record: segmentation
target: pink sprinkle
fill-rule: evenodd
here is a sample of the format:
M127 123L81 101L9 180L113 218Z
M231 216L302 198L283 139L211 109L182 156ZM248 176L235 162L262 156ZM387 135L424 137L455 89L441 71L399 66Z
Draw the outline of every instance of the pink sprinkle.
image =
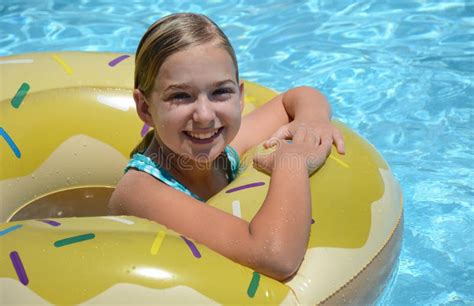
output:
M10 258L18 277L19 281L24 285L28 285L29 281L23 264L19 255L17 251L12 251L10 254Z
M252 183L240 186L227 190L226 193L230 193L246 189L251 188L252 188L265 185L265 183L263 182L254 182L256 183Z
M117 65L117 64L126 59L130 57L130 55L123 55L121 56L120 56L114 59L107 64L111 67L113 67Z
M185 237L181 235L181 237L186 243L191 250L195 258L201 258L201 255L199 251L193 242L188 239Z
M40 219L42 220L37 220L39 221L50 225L56 227L61 225L61 223L57 222L57 221L45 219Z
M147 133L150 127L151 126L149 126L145 123L142 129L140 134L141 134L142 137L144 137Z

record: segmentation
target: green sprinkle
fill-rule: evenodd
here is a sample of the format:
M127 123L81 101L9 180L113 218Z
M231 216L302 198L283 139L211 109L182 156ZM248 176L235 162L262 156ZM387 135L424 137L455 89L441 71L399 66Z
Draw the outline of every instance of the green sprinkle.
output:
M248 296L252 298L254 297L258 288L260 279L260 274L256 272L253 272L253 276L247 291Z
M54 244L55 247L62 247L67 245L76 243L95 238L95 236L93 233L89 233L87 234L76 236L71 237L56 241Z
M24 99L28 92L30 88L30 86L28 83L24 82L20 87L15 95L11 101L11 105L15 108L19 108L20 105Z

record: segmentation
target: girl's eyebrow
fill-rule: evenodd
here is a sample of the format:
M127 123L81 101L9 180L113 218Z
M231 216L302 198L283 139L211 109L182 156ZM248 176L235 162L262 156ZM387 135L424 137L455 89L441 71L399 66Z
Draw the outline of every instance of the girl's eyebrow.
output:
M165 88L164 92L166 92L170 90L184 90L189 89L192 87L184 83L179 83L175 84L172 84ZM212 87L218 87L230 82L231 83L236 86L236 82L231 79L225 79L225 80L214 82L212 85Z
M167 87L164 91L167 92L165 91L174 90L172 89L178 90L189 89L190 87L190 86L184 83L180 84L172 84Z
M227 80L219 81L218 81L213 84L213 87L218 87L224 84L229 82L233 84L234 85L236 85L235 81L234 81L230 79L225 79Z

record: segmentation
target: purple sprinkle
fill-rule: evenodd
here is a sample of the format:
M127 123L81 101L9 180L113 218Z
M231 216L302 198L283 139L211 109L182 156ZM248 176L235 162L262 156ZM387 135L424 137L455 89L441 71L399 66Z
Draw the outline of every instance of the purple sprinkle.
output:
M316 220L312 219L311 224L314 224L316 222L314 221Z
M196 258L201 258L201 255L199 251L196 247L194 243L186 238L187 237L181 236L182 239L186 242L188 246L191 250L193 254Z
M142 129L140 134L141 134L142 137L144 137L147 133L150 127L150 126L145 123Z
M124 55L120 56L114 59L107 64L111 67L113 67L122 61L130 57L130 55Z
M261 186L266 184L263 182L256 182L254 183L248 184L240 186L227 190L226 193L230 193L238 191L245 189Z
M42 219L37 221L43 222L52 226L56 227L61 225L62 224L56 221L46 219Z
M16 251L12 251L10 254L10 257L18 277L19 281L24 285L28 285L29 281L27 276L23 265L18 253Z

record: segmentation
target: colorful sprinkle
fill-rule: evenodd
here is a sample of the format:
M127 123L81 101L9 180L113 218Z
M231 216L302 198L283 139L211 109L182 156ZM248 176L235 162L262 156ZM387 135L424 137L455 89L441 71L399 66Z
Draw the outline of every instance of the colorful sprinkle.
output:
M54 244L55 247L61 247L72 244L88 240L95 238L95 235L92 233L87 233L89 234L78 235L80 236L75 236L71 237L56 241Z
M261 186L266 184L263 182L254 182L256 183L252 183L240 186L227 190L226 193L230 193L238 191L245 189Z
M330 158L338 163L342 166L346 168L349 168L349 165L343 161L337 158L332 155L330 155L329 158Z
M56 227L61 225L62 224L58 222L53 220L43 219L39 219L41 220L37 220L39 221L50 225Z
M247 295L252 298L254 297L258 288L260 279L260 274L254 271L252 279L250 283L247 291Z
M12 99L11 101L11 105L15 108L19 108L25 97L30 89L30 85L28 83L24 82L20 87L15 95Z
M74 72L73 71L72 68L60 57L57 55L56 54L52 55L52 57L55 61L59 63L69 76L70 75Z
M3 128L0 128L0 135L5 139L7 143L10 147L16 156L17 158L21 158L21 153L19 149L16 145L12 139L8 134Z
M241 210L240 201L236 200L232 202L232 205L233 215L240 218L241 216Z
M111 216L103 216L100 218L107 219L117 222L129 225L133 225L134 223L135 222L121 217Z
M20 59L16 60L0 60L0 64L21 64L28 63L32 63L35 61L32 59Z
M181 236L182 239L186 242L188 246L191 250L193 254L196 258L201 258L201 255L199 251L196 247L194 243L186 238L187 237Z
M27 276L22 262L19 255L16 251L12 251L10 254L10 258L11 260L18 277L19 281L24 285L28 285L29 281Z
M150 252L152 255L156 255L158 252L166 235L165 231L161 230L157 233L157 234L152 245Z
M150 127L150 126L145 123L142 129L140 135L141 133L141 137L144 137L147 133Z
M122 61L130 57L130 55L124 55L120 56L114 59L107 64L111 67L113 67Z
M4 230L0 231L0 236L6 235L7 234L22 227L22 225L20 224L16 224L18 225L15 225Z
M313 219L311 219L311 224L314 224L315 222L315 220Z

